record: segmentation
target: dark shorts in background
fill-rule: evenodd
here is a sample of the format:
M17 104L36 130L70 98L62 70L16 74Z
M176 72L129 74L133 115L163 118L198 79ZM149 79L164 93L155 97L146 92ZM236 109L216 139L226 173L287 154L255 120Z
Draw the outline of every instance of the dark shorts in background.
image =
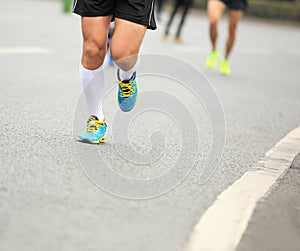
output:
M113 15L115 17L122 19L139 24L147 26L148 29L156 29L156 24L154 16L154 0L74 0L73 8L73 12L81 16L88 17L92 17Z
M219 0L222 2L231 10L236 10L245 11L247 7L247 0Z

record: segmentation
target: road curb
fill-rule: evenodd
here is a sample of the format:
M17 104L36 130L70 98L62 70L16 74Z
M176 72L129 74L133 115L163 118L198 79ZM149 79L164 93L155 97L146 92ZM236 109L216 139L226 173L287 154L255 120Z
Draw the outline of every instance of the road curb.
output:
M260 200L256 206L248 225L236 249L238 251L250 251L254 250L275 251L289 250L290 251L300 251L300 199L300 154L298 154L282 179L277 181L275 185L273 185L268 197Z
M210 206L202 216L193 231L188 242L183 250L186 251L234 251L238 245L252 215L254 209L258 201L265 196L267 196L270 189L278 179L282 178L291 165L294 159L300 153L300 126L292 131L272 148L265 155L253 168L252 170L247 172L238 180L220 194L214 204Z

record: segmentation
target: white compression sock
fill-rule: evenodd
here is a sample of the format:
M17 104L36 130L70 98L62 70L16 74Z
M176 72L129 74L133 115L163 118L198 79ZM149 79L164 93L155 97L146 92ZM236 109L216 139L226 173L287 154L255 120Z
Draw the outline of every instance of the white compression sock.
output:
M137 69L140 63L140 58L139 55L135 64L130 70L126 71L125 71L120 68L118 68L118 78L120 81L129 80L132 76L134 72L136 72Z
M102 101L104 93L104 81L105 81L103 68L101 65L98 69L94 70L90 70L86 69L80 63L80 67L79 72L81 85L83 90L86 103L89 114L97 116L100 121L104 120L104 116L102 108Z

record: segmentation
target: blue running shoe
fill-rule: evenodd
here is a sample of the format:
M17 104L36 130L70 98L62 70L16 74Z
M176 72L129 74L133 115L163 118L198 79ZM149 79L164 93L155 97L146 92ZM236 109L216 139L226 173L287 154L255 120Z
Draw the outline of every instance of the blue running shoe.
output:
M86 126L86 131L79 134L77 138L78 141L86 143L95 144L104 143L105 141L106 135L105 137L107 125L104 121L99 121L97 117L95 116L90 116L88 119Z
M118 101L120 109L124 112L128 112L132 110L134 108L136 101L138 93L138 89L136 79L136 74L134 71L134 73L130 80L126 81L117 81L118 85Z

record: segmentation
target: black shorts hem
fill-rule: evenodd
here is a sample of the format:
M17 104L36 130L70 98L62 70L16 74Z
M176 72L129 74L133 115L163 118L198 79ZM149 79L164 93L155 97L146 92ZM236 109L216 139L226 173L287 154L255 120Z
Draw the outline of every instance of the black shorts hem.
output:
M229 10L241 11L245 12L247 8L247 0L235 0L231 1L227 0L218 0L220 1L226 5Z
M157 27L153 25L152 27L151 23L150 25L148 21L144 21L139 19L134 18L134 17L122 15L115 15L115 18L123 19L124 20L138 24L142 25L147 27L147 29L155 30Z
M78 15L82 17L94 17L107 16L114 15L111 13L100 13L102 14L94 13L88 13L74 10L73 13Z
M138 24L142 25L147 27L147 29L155 30L157 28L156 25L152 25L145 21L143 22L142 20L136 19L132 17L128 16L118 15L117 16L113 16L112 20L114 20L114 17L121 19ZM73 11L73 13L78 15L82 17L94 17L107 16L114 15L111 13L107 13L109 14L103 13L105 14L92 13L88 13L77 11Z
M245 7L229 7L229 10L240 11L245 12L247 8Z

